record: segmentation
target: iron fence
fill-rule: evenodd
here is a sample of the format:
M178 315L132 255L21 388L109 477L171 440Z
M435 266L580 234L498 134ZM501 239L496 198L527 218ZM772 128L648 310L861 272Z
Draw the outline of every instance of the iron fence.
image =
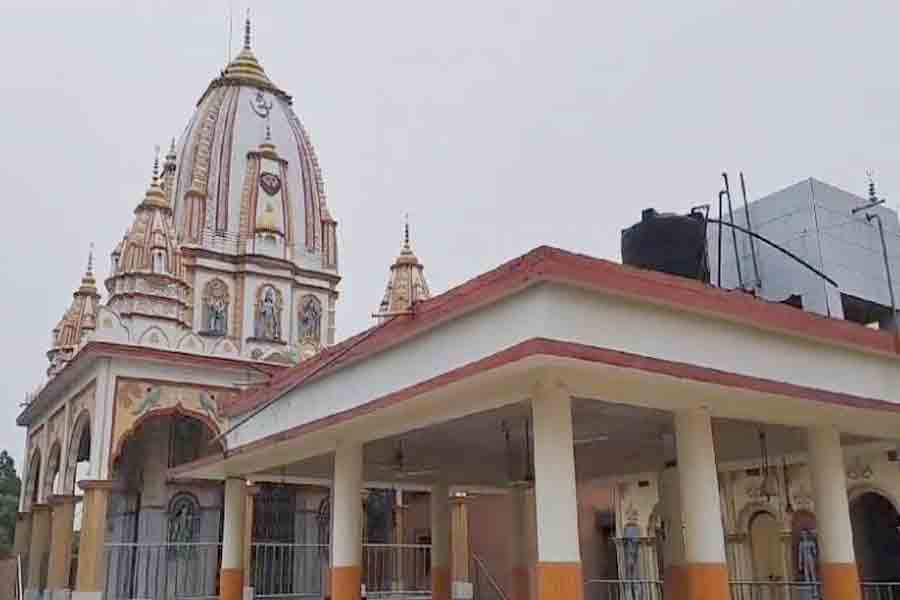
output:
M106 543L106 567L105 600L130 600L134 599L151 600L215 600L218 596L218 579L221 551L221 543L168 543L154 544L132 543Z
M592 600L663 600L663 581L654 579L636 579L632 580L610 579L590 579L585 584L585 598Z
M820 582L774 581L731 581L730 586L732 600L822 600L823 596Z
M266 543L253 543L251 547L250 582L254 589L254 597L266 600L290 600L304 598L320 598L324 596L329 565L329 549L328 545L309 544Z
M900 600L900 582L863 582L862 586L863 592L863 600Z
M377 599L382 598L399 599L429 598L431 593L430 567L431 545L413 544L363 544L363 580L367 593L367 598Z

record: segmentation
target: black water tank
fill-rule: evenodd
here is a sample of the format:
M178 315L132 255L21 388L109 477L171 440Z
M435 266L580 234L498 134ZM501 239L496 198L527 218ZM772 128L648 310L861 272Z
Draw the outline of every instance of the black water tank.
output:
M710 280L706 241L706 221L704 215L695 212L688 215L680 215L668 213L659 213L653 208L643 210L641 222L623 230L621 237L621 251L624 264L663 272L706 282Z

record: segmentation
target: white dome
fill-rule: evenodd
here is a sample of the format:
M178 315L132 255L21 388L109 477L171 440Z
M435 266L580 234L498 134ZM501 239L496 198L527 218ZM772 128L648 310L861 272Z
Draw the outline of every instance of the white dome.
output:
M250 49L248 33L243 50L210 85L202 97L177 146L170 196L174 207L176 228L183 243L229 254L260 254L251 241L255 234L253 225L257 196L264 200L257 183L264 174L268 177L263 188L271 194L273 182L278 186L282 257L306 269L336 271L336 254L334 250L334 222L327 209L323 182L315 152L306 131L293 110L291 98L270 81ZM264 142L278 154L268 163L253 162L249 157L255 153L257 157Z

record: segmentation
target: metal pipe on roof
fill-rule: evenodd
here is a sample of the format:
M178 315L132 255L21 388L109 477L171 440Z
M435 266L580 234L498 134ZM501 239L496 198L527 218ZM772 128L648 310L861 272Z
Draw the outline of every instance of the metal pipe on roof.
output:
M744 228L735 224L726 222L719 219L709 219L709 222L731 227L757 239L792 258L811 271L835 287L840 287L837 282L795 254L772 241L754 232L751 232Z
M879 232L887 281L888 285L891 310L891 320L890 327L896 333L898 329L896 303L889 258L885 237L882 218L878 213L866 213L866 219L869 223L874 219L877 223L877 227Z
M722 224L723 210L723 199L724 191L720 191L718 195L718 223L720 223L718 229L717 256L717 287L722 288L722 246L723 232L721 222ZM706 219L711 222L712 220Z
M744 207L746 223L748 231L752 232L753 230L746 190L745 180L743 172L739 173ZM749 239L751 253L755 279L754 285L756 289L760 289L762 284L759 269L754 239L751 235Z
M737 233L736 229L732 228L732 237L736 264L736 269L739 287L744 290L744 286L740 261L740 255L737 243ZM728 203L729 221L731 225L734 225L733 207L728 178L727 173L723 172L722 175L725 187L725 194Z

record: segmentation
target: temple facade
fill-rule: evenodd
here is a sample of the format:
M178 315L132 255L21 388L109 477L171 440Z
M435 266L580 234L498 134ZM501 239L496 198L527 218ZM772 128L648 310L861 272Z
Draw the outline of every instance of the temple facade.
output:
M135 216L110 256L102 295L92 258L51 338L47 377L17 418L26 433L23 484L15 541L28 599L356 599L599 600L853 600L900 597L900 476L897 442L900 425L900 353L894 308L887 306L878 262L854 286L823 290L818 280L795 281L773 256L734 244L726 249L726 282L752 254L754 281L728 289L542 246L444 293L432 294L406 225L398 255L385 264L386 287L371 328L338 342L334 334L339 281L337 223L331 214L316 151L289 94L270 79L253 52L249 21L242 50L205 89L184 132L154 164L145 194L133 201ZM880 252L862 215L851 244L860 262L869 260L859 248ZM831 210L843 213L866 200L829 188ZM877 207L889 234L886 255L897 245L896 212ZM753 215L768 215L784 202L754 204ZM842 254L837 251L814 264L824 270ZM815 308L830 299L843 310L827 312ZM789 187L791 197L824 184ZM757 225L783 234L775 219Z

